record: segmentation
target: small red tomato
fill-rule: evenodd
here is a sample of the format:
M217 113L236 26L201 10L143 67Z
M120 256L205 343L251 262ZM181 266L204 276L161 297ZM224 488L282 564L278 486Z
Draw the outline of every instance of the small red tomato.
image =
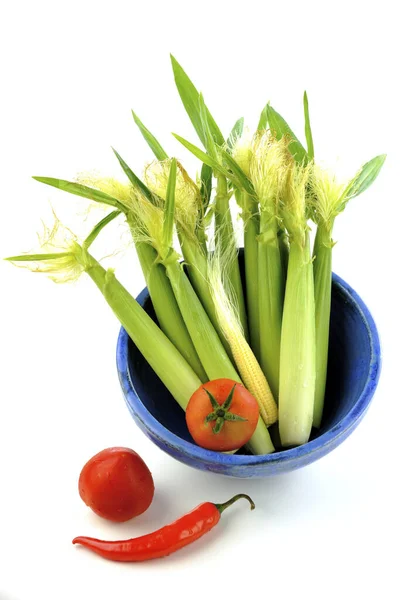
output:
M218 451L228 451L237 449L247 443L255 431L259 416L259 409L257 401L243 385L229 379L217 379L204 384L191 396L186 411L186 422L190 433L197 444L205 448Z
M120 522L126 521L145 512L152 502L154 494L154 484L152 476L146 464L138 454L129 448L115 447L103 450L91 458L82 469L79 479L79 493L83 501L98 515L111 521Z

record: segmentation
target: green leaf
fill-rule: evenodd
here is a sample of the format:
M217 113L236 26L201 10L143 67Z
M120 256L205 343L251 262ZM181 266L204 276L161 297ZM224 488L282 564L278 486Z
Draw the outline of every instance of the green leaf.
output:
M42 183L81 197L97 202L115 207L122 212L126 212L126 207L117 199L99 190L81 184L60 179L45 177L40 177L36 176L32 178Z
M266 130L268 125L268 108L269 104L267 104L262 111L260 117L258 125L257 130L258 131Z
M157 140L152 134L144 125L132 109L132 114L135 122L147 143L157 159L157 160L162 161L168 159L168 155Z
M144 183L139 179L122 158L117 151L113 147L113 151L126 175L133 186L140 189L140 190L151 203L154 203L154 196Z
M232 153L232 149L237 139L241 137L243 132L244 118L240 118L235 124L227 140L226 145L226 151L230 154ZM230 180L228 183L228 189L232 189L232 183Z
M87 250L91 245L103 229L108 224L121 214L121 211L117 210L112 212L101 220L100 222L95 225L91 232L84 241L83 245Z
M206 142L201 119L199 103L199 93L192 82L176 59L171 54L171 60L176 86L181 99L187 113L202 143L206 148ZM208 109L206 108L208 122L213 137L216 143L222 146L225 141L220 130Z
M193 144L189 142L180 136L173 133L172 135L187 149L204 163L210 167L214 170L228 178L240 188L240 183L229 170L225 168L209 155Z
M211 198L212 188L212 168L208 165L203 163L200 178L201 182L200 193L202 200L203 214L205 214Z
M298 162L308 162L308 157L306 151L287 123L279 113L278 113L268 104L266 108L267 110L267 119L271 130L279 140L285 135L291 138L291 142L289 145L289 149L294 159Z
M305 90L303 98L304 111L305 125L305 133L307 144L307 151L309 159L312 160L314 159L314 147L311 127L309 113L309 109L308 98Z
M177 134L173 133L171 134L187 149L204 163L213 169L218 170L222 168L217 161L212 158L212 157L202 150L190 142L186 140Z
M176 185L177 163L175 157L171 162L171 163L166 192L166 197L164 209L163 236L163 246L167 248L172 248L175 207L175 193Z
M228 151L231 151L237 139L238 139L242 136L243 132L244 123L244 119L243 117L239 119L238 119L235 124L231 131L231 132L227 140L227 147Z
M10 257L4 259L11 262L33 262L47 260L52 260L64 257L70 256L72 254L69 252L59 252L57 253L29 254Z
M230 170L234 176L234 180L230 174L229 178L235 183L237 188L243 188L249 195L254 195L255 193L253 186L251 182L238 164L233 158L231 154L224 150L222 152L223 158L227 164Z
M350 182L343 194L343 203L346 204L351 199L359 195L363 192L367 190L377 177L386 159L386 153L375 157L361 167L360 171L357 174Z
M200 115L203 131L205 142L205 147L209 155L218 162L218 153L216 144L210 128L208 118L206 105L205 105L203 96L200 92L199 99L199 105Z

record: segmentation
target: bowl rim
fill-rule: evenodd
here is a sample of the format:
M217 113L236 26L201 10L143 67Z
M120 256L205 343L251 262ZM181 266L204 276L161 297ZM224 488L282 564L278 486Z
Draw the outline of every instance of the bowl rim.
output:
M331 429L312 440L301 446L265 455L244 455L226 454L205 449L191 442L185 440L169 430L152 415L142 402L131 379L128 365L129 337L122 326L118 337L116 358L118 374L128 408L150 433L152 438L158 439L169 446L178 450L194 460L206 461L211 464L228 466L253 465L269 463L278 463L306 457L316 451L320 452L324 447L334 445L337 438L346 437L361 419L367 409L376 389L381 371L381 352L379 336L375 322L369 310L363 301L350 285L333 272L332 277L333 282L357 309L367 330L370 344L371 356L366 383L358 399L350 411ZM142 307L149 296L146 286L135 299Z

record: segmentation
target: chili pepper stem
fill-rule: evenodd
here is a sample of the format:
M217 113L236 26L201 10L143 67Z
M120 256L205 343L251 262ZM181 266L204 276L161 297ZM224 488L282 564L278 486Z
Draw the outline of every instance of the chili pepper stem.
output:
M224 503L220 504L215 504L215 506L220 513L221 514L225 509L229 507L233 504L238 500L243 498L247 500L250 504L251 511L255 509L255 505L253 501L248 495L244 494L237 494L229 500Z

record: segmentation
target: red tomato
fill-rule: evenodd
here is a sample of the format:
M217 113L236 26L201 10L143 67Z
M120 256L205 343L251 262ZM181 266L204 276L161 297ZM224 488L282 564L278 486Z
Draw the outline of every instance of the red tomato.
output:
M152 476L147 466L140 456L131 449L120 447L115 447L103 450L91 458L82 469L79 479L79 493L82 499L96 514L111 521L120 522L126 521L144 512L151 504L154 493L154 484Z
M255 431L259 416L259 409L257 401L243 385L229 379L219 379L208 382L200 387L190 398L186 411L186 422L190 433L197 444L205 448L218 451L228 451L237 449L247 443Z

